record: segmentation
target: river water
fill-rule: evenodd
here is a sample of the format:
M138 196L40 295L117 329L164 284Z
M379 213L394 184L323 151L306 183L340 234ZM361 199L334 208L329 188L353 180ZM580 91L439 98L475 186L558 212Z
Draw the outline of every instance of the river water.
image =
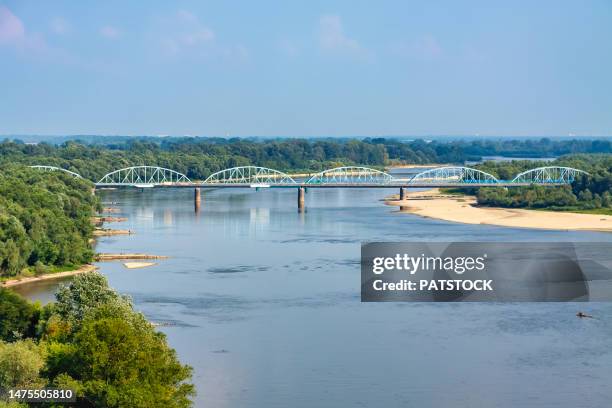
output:
M136 307L151 320L169 325L161 328L183 362L193 365L197 407L342 407L609 407L612 400L612 303L511 304L477 303L452 304L360 303L360 242L371 241L612 241L612 234L518 229L449 223L396 212L396 208L387 206L380 199L397 191L377 189L310 189L306 196L307 213L297 213L295 190L271 189L262 191L229 189L204 192L200 214L193 212L193 190L121 190L101 192L103 201L114 201L129 221L112 227L133 229L136 235L100 238L96 249L100 252L142 252L171 256L150 268L127 270L119 261L99 264L113 287L132 296ZM48 300L56 286L48 284L19 289L31 298ZM596 315L599 319L577 319L574 314L580 310Z

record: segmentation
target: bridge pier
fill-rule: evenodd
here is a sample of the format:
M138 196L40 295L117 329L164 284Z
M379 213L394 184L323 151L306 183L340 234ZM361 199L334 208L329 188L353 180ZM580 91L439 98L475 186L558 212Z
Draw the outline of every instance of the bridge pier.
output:
M406 189L404 187L400 187L399 197L399 201L400 200L402 201L406 199Z
M297 198L298 204L298 210L299 212L303 212L305 207L305 188L303 187L299 187L298 190L298 200Z
M404 201L408 200L407 192L407 188L403 187L400 187L400 192L399 197L400 201ZM408 210L408 206L400 206L400 211L406 211Z
M194 208L196 213L199 212L201 204L201 192L199 187L196 187L194 190Z

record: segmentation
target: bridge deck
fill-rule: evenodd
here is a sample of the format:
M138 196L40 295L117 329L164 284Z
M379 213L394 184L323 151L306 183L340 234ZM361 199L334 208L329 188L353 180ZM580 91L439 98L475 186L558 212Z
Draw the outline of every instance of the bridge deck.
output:
M152 188L200 188L204 189L219 188L314 188L467 188L472 187L476 188L483 187L524 187L534 184L532 183L502 182L496 183L454 183L450 182L444 183L399 183L393 182L388 184L365 183L347 183L313 184L302 183L266 184L232 183L171 183L151 185L143 184L121 184L99 183L95 186L99 188L133 187ZM547 183L538 185L557 186L564 185L564 183Z

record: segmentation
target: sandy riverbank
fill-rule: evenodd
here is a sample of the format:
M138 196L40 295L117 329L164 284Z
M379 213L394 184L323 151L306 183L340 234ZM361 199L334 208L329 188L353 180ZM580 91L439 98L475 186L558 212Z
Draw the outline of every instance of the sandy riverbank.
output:
M130 230L112 229L104 228L96 228L93 232L93 236L96 237L108 236L121 235L130 235L134 233Z
M484 224L508 227L560 230L571 230L612 231L612 216L591 214L584 214L565 212L544 211L482 207L476 206L476 197L466 196L458 196L444 195L437 189L425 191L408 193L408 201L390 200L386 204L401 206L401 212L412 213L425 217L470 224Z
M74 275L91 272L97 269L97 266L87 264L75 270L71 271L67 271L47 274L39 276L19 278L5 281L0 283L0 287L11 287L46 280L57 279Z
M97 253L94 258L97 262L105 261L124 260L135 260L158 259L168 259L168 256L147 254L141 253Z
M158 263L150 262L126 262L122 264L128 269L135 269L147 267L156 265Z

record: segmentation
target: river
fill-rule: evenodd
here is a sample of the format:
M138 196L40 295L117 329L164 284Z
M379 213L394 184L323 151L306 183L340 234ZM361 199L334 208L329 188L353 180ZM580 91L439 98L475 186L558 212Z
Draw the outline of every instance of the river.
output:
M479 303L450 304L360 303L360 242L366 241L612 241L612 234L518 229L449 223L396 212L396 208L383 205L382 198L397 191L377 189L310 189L306 196L307 213L297 213L295 190L269 189L261 191L228 189L204 192L200 214L193 212L193 190L101 191L103 201L114 201L129 221L115 226L135 230L135 235L100 238L96 250L100 252L142 252L171 256L150 268L127 270L118 261L99 264L114 288L133 297L135 307L153 321L169 324L161 328L182 361L194 367L194 382L197 388L196 406L213 408L360 407L608 407L612 399L612 318L612 303L537 303L511 304ZM46 283L18 289L32 299L50 300L55 284ZM600 318L579 319L574 315L581 309Z

